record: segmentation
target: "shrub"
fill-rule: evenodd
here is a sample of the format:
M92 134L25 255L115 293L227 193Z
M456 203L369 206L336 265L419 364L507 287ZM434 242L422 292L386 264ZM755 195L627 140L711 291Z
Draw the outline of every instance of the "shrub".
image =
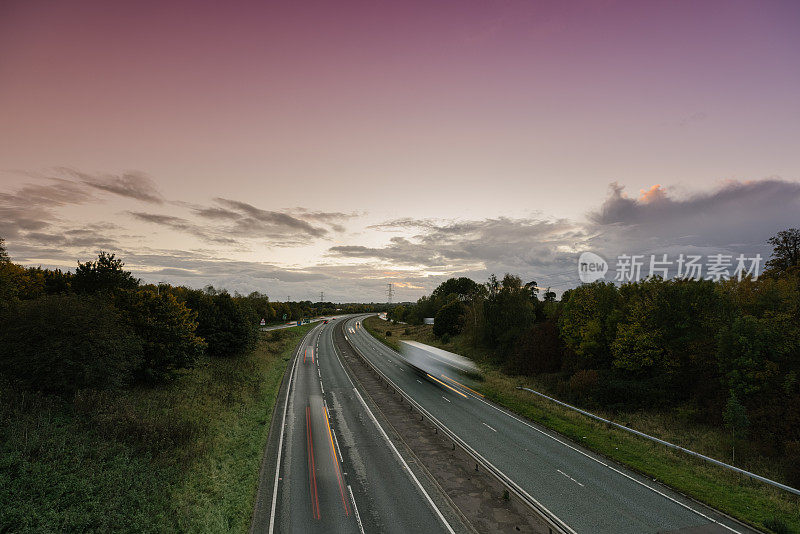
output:
M599 382L599 375L597 370L590 369L588 370L580 370L573 375L569 381L569 385L570 391L575 398L583 399L589 396L594 390Z
M133 371L141 362L142 340L127 329L118 312L103 298L70 294L46 296L34 300L17 302L5 311L0 321L4 325L0 332L0 370L25 387L52 393L69 394L83 388L113 388L123 386L129 382Z
M387 330L386 332L386 336L389 337L391 337L392 333L391 330Z
M790 534L791 532L785 521L779 518L772 518L764 521L764 526L768 529L776 534Z
M790 441L785 443L784 449L788 467L787 469L786 478L789 485L796 488L800 487L800 441Z
M505 365L506 371L512 374L521 374L531 376L541 373L550 373L558 371L562 365L563 348L555 321L548 320L542 323L537 323L531 326L517 341Z
M451 339L449 334L448 333L444 333L441 337L441 342L445 344L446 344L450 343Z

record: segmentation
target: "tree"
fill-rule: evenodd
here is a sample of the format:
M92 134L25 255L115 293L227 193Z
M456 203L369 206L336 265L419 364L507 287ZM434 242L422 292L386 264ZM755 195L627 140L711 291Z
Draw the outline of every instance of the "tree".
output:
M723 417L726 427L731 431L732 437L732 464L735 464L735 446L738 438L744 437L749 426L749 421L745 407L740 402L735 392L731 390L725 409L723 413Z
M239 354L253 347L257 339L259 318L247 307L239 304L228 293L214 291L213 295L208 292L192 291L187 297L186 303L189 308L196 312L198 325L197 332L206 342L208 353L214 356L231 356Z
M779 232L767 241L773 246L773 251L771 257L767 262L765 266L770 273L779 274L788 271L791 267L800 266L800 229L795 228L791 228Z
M0 263L9 263L10 259L7 253L6 247L5 246L5 242L3 238L0 238Z
M438 286L431 294L431 299L443 305L450 295L455 295L458 300L463 302L470 300L478 290L479 284L466 277L461 277L457 278L450 278Z
M485 329L487 341L498 350L495 354L498 359L502 360L506 358L516 339L535 321L535 308L530 296L530 291L524 287L520 278L507 273L499 285L495 277L490 277L489 284L489 295L485 304Z
M111 254L101 251L96 261L90 261L83 263L79 262L72 283L72 288L78 292L87 293L112 292L117 289L136 289L140 282L130 272L123 269L124 263Z
M145 290L123 290L116 293L114 301L116 306L121 312L126 323L142 340L142 356L141 363L136 370L139 377L148 380L163 380L168 378L178 370L192 367L205 349L205 343L195 332L197 328L196 315L169 293L157 293Z
M433 334L440 337L446 334L450 336L458 335L463 330L465 313L464 305L460 301L455 301L439 309L436 315L433 327Z
M618 288L611 282L598 281L590 284L584 284L570 291L569 296L559 320L559 326L565 345L575 353L579 360L579 364L585 368L609 368L611 360L610 345L616 335L616 326L619 320L619 310L620 298Z
M31 389L66 395L83 388L107 389L121 387L128 384L141 358L142 343L138 336L131 332L118 313L105 298L69 294L47 296L33 300L15 302L0 318L0 374L11 377L16 383Z

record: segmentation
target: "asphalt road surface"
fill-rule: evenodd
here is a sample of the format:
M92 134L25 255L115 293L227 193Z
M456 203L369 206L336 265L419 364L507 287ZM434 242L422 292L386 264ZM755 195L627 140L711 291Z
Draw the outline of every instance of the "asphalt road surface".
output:
M469 390L440 376L438 382L422 377L406 364L401 356L372 337L359 323L364 317L346 319L345 330L351 343L390 379L463 440L577 533L637 534L663 532L749 533L754 531L723 515L581 447L548 430L523 420Z
M452 533L452 510L441 511L441 507L407 466L349 377L333 347L332 331L338 321L317 325L304 339L290 364L288 385L280 392L265 463L253 525L253 532L336 533L382 532L395 533Z

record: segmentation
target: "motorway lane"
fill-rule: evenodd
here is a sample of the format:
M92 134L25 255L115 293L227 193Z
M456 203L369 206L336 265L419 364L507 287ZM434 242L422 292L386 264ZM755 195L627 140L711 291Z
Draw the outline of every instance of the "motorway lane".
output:
M415 532L447 533L452 531L390 447L342 365L334 349L332 335L333 324L319 325L305 338L294 363L294 374L291 380L276 504L275 531L304 533Z
M432 414L495 466L577 532L641 533L670 531L705 525L711 525L711 532L752 532L739 524L664 487L585 450L554 433L525 422L443 377L438 379L454 386L456 391L418 375L398 354L375 339L359 326L361 319L349 319L345 326L350 340L370 361ZM716 525L710 518L727 526Z

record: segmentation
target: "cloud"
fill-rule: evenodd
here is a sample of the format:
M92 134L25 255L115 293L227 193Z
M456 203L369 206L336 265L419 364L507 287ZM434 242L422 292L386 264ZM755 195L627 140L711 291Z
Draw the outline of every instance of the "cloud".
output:
M374 226L390 232L400 228L417 230L417 234L410 236L393 236L384 247L367 247L356 245L335 246L329 249L329 254L334 257L375 260L381 266L393 265L406 267L406 275L398 287L408 284L408 289L426 287L430 290L432 283L441 281L450 276L468 276L480 281L486 279L490 273L518 273L528 280L547 281L549 286L569 280L562 276L565 272L573 276L573 255L571 251L575 244L585 242L588 237L579 225L565 219L550 219L498 217L477 220L453 221L416 220L407 218L390 221Z
M206 229L187 220L179 217L142 212L134 212L132 211L128 214L139 220L155 224L177 231L186 233L212 243L231 245L238 245L238 241L234 239L215 234Z
M214 198L215 206L189 206L193 213L202 219L223 225L216 228L217 232L241 238L266 239L271 246L296 246L306 244L316 239L327 237L330 231L321 225L327 225L334 232L345 232L342 222L358 215L351 213L311 211L304 208L295 208L293 214L282 211L262 209L245 202L224 198Z
M80 185L68 180L60 179L48 179L46 183L34 184L26 184L14 193L6 193L0 192L0 235L6 237L16 237L23 231L36 231L46 229L56 218L55 209L63 206L83 204L93 199L92 194Z
M144 173L137 171L131 171L116 175L110 174L92 175L66 167L59 167L58 171L72 176L92 188L148 203L162 204L164 200L157 188L155 182Z
M669 247L700 247L708 250L747 251L766 251L766 239L782 229L799 225L796 214L800 211L800 183L773 178L753 181L726 181L714 190L680 196L657 185L643 192L638 199L629 198L620 184L612 183L608 197L597 210L588 214L587 232L597 236L595 242L615 252L625 247L647 251Z

